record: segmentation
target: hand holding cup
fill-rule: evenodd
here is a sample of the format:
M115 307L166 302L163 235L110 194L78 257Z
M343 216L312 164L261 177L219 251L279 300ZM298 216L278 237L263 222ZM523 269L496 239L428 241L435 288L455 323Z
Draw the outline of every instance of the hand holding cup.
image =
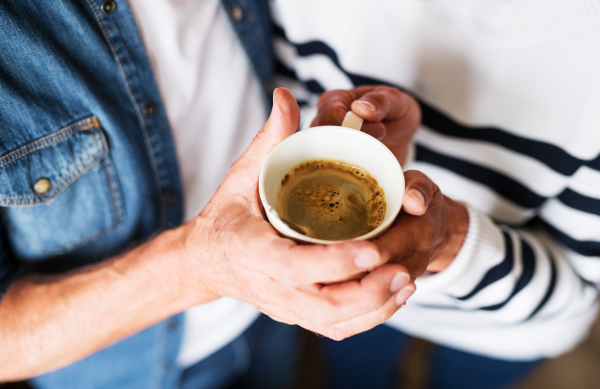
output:
M184 284L202 285L206 292L219 296L227 296L248 302L277 321L296 324L328 337L338 340L369 329L387 320L406 300L414 288L406 269L400 265L383 263L376 244L366 241L349 241L326 245L305 245L280 235L263 217L257 183L263 162L272 149L295 132L299 124L299 109L292 95L286 89L277 89L274 94L274 105L271 117L244 154L230 169L225 179L209 203L198 217L185 226L188 230L187 248L193 255L185 255ZM369 274L357 280L339 282L370 270Z
M387 232L374 240L386 261L404 265L410 272L412 279L421 276L426 271L438 272L444 270L453 260L462 246L468 230L469 220L465 206L443 195L435 183L422 173L417 171L405 171L406 188L402 202L402 210ZM379 139L390 149L402 164L407 156L410 142L420 124L421 114L419 106L413 98L395 88L387 86L362 86L349 90L336 90L323 93L318 101L318 113L312 123L313 126L340 125L348 109L366 120L361 130Z

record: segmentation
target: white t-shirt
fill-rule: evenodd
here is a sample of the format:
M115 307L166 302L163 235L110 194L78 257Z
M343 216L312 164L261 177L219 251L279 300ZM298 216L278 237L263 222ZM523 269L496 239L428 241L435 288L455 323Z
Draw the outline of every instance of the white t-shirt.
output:
M192 219L202 210L224 178L229 167L243 152L266 120L264 103L258 83L253 76L246 56L217 0L129 0L153 69L172 130L181 173L184 195L185 221ZM258 311L250 305L228 298L222 298L216 301L192 308L185 313L185 330L178 361L184 368L192 365L220 348L243 332L258 317Z

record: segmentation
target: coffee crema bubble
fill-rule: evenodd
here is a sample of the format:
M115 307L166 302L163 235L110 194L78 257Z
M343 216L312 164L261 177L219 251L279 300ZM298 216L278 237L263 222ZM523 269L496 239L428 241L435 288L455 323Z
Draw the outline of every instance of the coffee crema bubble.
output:
M294 229L300 229L304 235L314 238L326 240L344 240L359 237L377 228L383 221L386 211L386 204L384 192L375 179L363 169L340 161L319 159L304 162L294 167L284 177L278 190L276 207L277 211L285 221L294 225Z

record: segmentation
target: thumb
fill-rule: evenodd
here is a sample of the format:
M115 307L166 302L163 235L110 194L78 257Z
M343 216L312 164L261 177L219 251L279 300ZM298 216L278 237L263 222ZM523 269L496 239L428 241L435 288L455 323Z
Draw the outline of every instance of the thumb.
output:
M295 99L289 90L282 88L278 88L274 90L273 101L273 107L269 118L265 125L257 134L248 148L238 161L236 165L251 173L259 173L264 160L272 149L283 140L297 131L300 123L300 111Z
M402 205L405 211L409 214L417 216L421 216L426 212L439 190L438 186L434 183L424 174L419 171L411 170L404 173L405 177L406 187Z

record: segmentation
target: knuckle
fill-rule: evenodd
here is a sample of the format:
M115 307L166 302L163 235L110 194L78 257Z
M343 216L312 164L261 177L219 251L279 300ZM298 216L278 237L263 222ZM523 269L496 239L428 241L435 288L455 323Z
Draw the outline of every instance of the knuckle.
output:
M422 172L418 170L409 170L404 173L407 180L407 181L411 181L410 184L422 185L422 182L429 180L429 178Z
M408 103L410 107L409 107L407 115L407 121L416 127L421 122L422 114L421 109L417 102L411 97L407 95L408 99Z
M317 103L317 107L320 108L327 103L338 98L339 96L345 92L346 91L340 90L333 90L331 91L327 91L321 94L319 98Z
M389 319L390 316L391 318L391 314L388 313L389 309L381 309L377 311L375 315L377 320L379 324L383 323Z
M286 264L281 264L277 267L278 273L278 278L281 283L288 286L297 286L299 277L298 272L294 270L291 266L287 266Z
M347 275L346 266L343 261L342 261L335 259L330 261L329 267L329 271L333 279L340 279L346 276Z
M432 189L433 197L441 196L442 194L441 190L438 185L434 183L434 182L430 180L431 186L432 184Z
M404 96L408 96L407 95L403 93L398 89L393 87L387 86L383 86L382 89L391 95L393 98L398 99L403 99Z
M437 240L437 230L434 225L434 223L428 223L426 227L421 230L422 234L421 238L422 246L423 249L428 250L435 245L435 244Z

